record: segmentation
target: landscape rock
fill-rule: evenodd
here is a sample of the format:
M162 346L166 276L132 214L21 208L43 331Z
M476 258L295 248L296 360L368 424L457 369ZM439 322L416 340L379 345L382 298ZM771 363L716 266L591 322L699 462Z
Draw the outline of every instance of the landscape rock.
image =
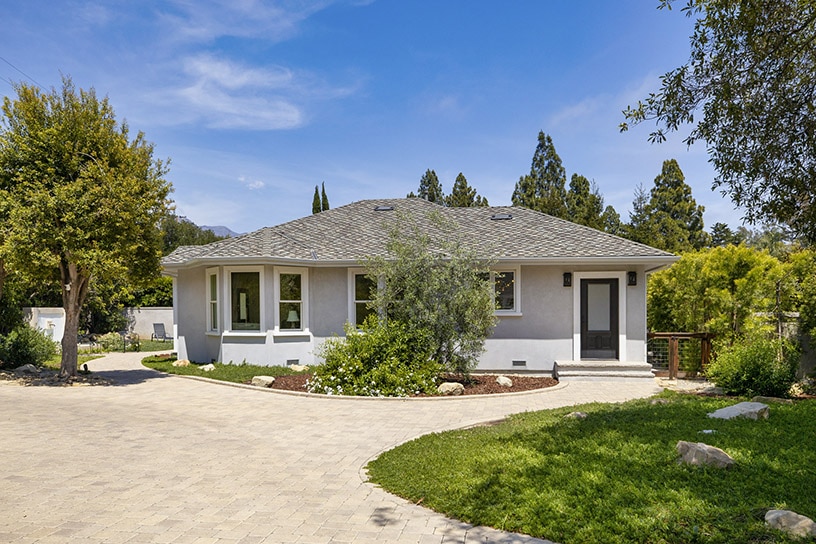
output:
M268 388L272 386L275 380L275 378L271 376L254 376L251 381L251 385L255 386L264 387Z
M172 364L173 367L186 367L191 365L190 361L185 359L181 359L181 360L174 361Z
M766 404L758 402L741 402L741 403L720 409L707 415L711 418L724 419L728 420L741 417L755 420L762 419L767 419L769 416L769 408Z
M680 457L680 462L698 466L705 465L712 466L716 468L730 468L736 463L727 453L720 449L703 443L696 443L684 441L679 441L676 447Z
M664 405L669 403L668 399L662 398L655 398L650 401L650 405Z
M496 383L499 385L503 387L512 387L513 383L511 379L510 378L506 376L501 375L496 378Z
M816 523L809 518L792 511L786 510L769 510L765 516L765 520L766 524L773 528L786 532L797 537L811 537L816 536Z
M576 411L568 414L563 417L566 419L580 419L582 420L587 418L588 416L585 412Z
M774 397L756 396L751 399L751 402L764 403L790 404L793 404L793 400L789 399Z
M301 372L309 370L309 366L303 365L293 364L295 365L289 365L288 368L293 371L296 372Z
M208 364L200 367L200 370L206 372L212 371L216 369L216 367L212 364Z
M448 396L457 396L461 395L464 391L464 387L461 383L451 382L444 382L439 385L437 389L440 394Z
M31 364L25 364L14 369L14 374L40 374L40 369L35 366Z

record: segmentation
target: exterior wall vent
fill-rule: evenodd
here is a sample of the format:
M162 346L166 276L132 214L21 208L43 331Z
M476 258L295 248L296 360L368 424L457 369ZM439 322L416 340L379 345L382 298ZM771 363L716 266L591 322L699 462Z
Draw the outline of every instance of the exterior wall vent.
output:
M299 363L299 359L287 359L286 361L286 365L289 366L294 365L298 365Z
M500 220L510 220L512 219L512 215L508 213L497 213L492 215L491 215L490 219L495 221Z
M375 206L374 211L392 211L394 210L394 206L384 205L379 205Z
M526 367L526 361L524 360L513 360L512 362L512 366L515 367Z

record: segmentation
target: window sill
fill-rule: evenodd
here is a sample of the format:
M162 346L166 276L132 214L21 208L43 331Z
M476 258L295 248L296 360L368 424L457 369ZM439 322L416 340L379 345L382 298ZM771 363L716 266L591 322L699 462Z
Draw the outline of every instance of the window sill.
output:
M500 312L498 311L493 314L497 317L521 317L524 315L520 312L510 311L502 311Z
M206 337L207 336L216 337L220 337L222 333L219 331L209 331L205 332Z
M223 337L266 337L267 333L266 331L224 331L222 334Z
M274 337L311 337L312 335L309 329L297 330L283 330L277 329L272 332Z

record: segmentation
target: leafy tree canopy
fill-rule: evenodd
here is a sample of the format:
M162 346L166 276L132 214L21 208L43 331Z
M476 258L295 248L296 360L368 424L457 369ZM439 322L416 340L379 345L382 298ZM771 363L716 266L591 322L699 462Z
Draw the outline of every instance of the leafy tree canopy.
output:
M59 283L66 320L62 349L61 375L69 377L77 373L76 344L80 312L93 282L111 283L121 278L128 278L134 285L158 275L162 244L159 222L168 211L170 184L163 178L167 171L166 163L153 157L153 147L140 132L132 139L127 124L118 122L107 98L99 100L94 90L76 90L69 77L65 77L61 89L48 92L23 84L14 86L18 97L4 99L0 149L0 254L7 268L31 278Z
M785 224L811 242L816 240L816 77L816 3L812 0L688 0L683 10L687 16L696 18L689 62L662 75L660 90L625 111L621 130L627 130L629 125L654 119L658 128L649 136L652 142L664 142L667 133L690 127L686 142L690 145L699 140L704 141L717 174L712 187L720 189L742 208L748 223L766 221ZM660 8L671 8L676 0L660 0Z
M203 229L184 217L170 213L162 219L160 225L162 237L162 248L163 255L167 255L180 246L191 245L202 245L223 239L223 237L217 235L210 230Z
M374 292L372 305L378 314L405 325L408 331L427 331L430 350L433 360L451 371L467 374L478 362L478 356L483 352L485 340L495 325L495 298L488 278L489 263L479 259L456 238L456 225L439 216L431 217L436 226L432 235L423 229L410 216L403 218L390 232L388 247L389 258L372 258L366 263L370 278L382 286Z

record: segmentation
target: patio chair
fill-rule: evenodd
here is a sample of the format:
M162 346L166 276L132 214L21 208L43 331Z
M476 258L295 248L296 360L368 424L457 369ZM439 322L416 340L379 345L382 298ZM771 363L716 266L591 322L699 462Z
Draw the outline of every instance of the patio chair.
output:
M154 323L153 328L154 332L151 336L151 340L160 340L163 342L168 339L165 329L164 323Z

